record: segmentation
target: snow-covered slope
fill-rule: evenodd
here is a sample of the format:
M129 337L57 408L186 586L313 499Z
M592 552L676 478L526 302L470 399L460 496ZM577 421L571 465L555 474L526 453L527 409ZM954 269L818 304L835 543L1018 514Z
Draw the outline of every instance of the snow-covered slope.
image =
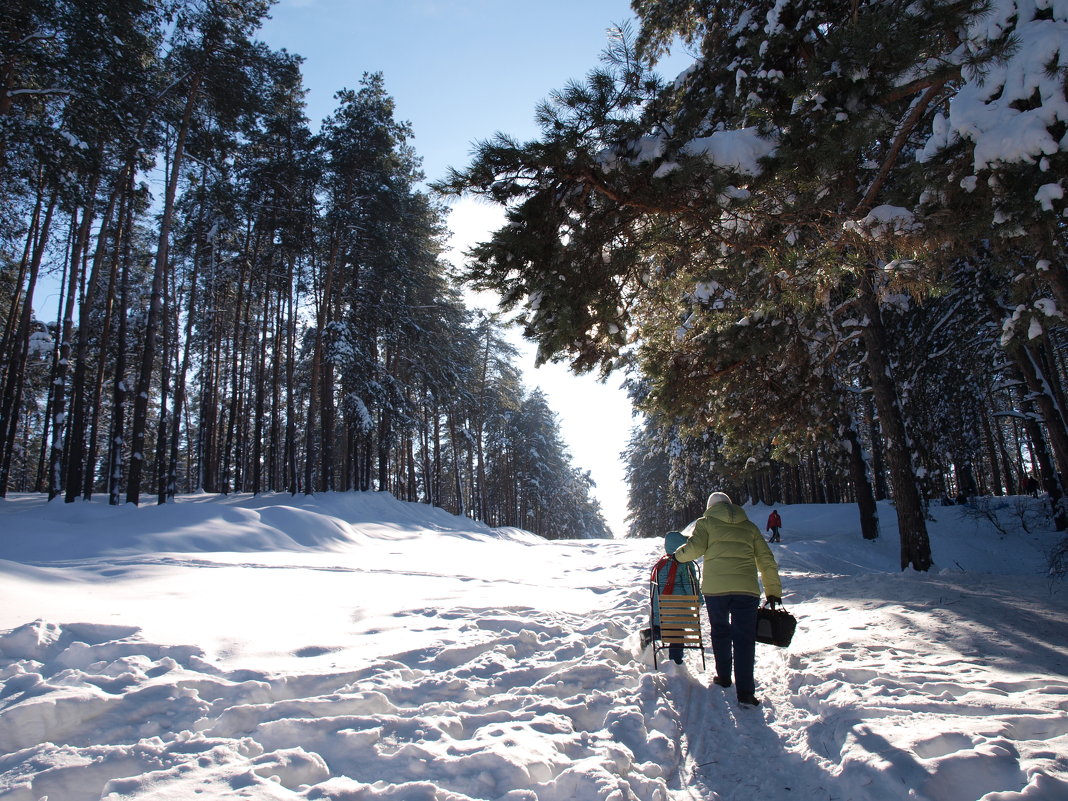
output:
M545 542L518 530L494 531L434 509L375 494L192 498L162 508L48 503L26 496L0 501L0 799L336 799L564 801L644 799L1023 801L1068 800L1068 594L1043 578L1044 554L1058 536L1019 530L1021 520L1036 530L1023 499L1002 504L1006 535L962 508L933 508L932 542L938 570L925 575L898 572L892 509L883 509L883 537L874 544L861 540L853 506L779 507L785 523L779 557L789 606L801 623L790 650L759 646L757 674L764 705L748 711L711 683L696 654L656 672L634 633L646 623L646 574L660 541ZM761 525L769 509L754 508L749 515Z

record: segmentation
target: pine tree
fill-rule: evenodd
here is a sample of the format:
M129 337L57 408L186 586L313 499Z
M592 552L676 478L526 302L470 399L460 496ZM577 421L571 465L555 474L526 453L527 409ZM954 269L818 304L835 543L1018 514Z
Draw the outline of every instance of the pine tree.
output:
M509 224L475 252L472 279L501 291L507 305L525 304L525 320L545 359L566 352L576 369L612 369L627 353L627 333L646 341L649 308L676 290L715 283L742 300L747 320L821 317L814 330L848 328L860 343L898 516L902 566L925 570L932 564L918 479L927 469L913 445L918 433L901 398L904 381L894 373L895 346L885 320L888 297L938 283L947 264L943 225L925 225L930 193L914 155L924 149L935 152L939 108L980 85L982 70L1012 55L1007 38L984 36L986 4L888 6L861 2L846 11L839 4L810 2L792 7L770 2L646 2L635 5L642 22L638 53L655 57L677 35L700 52L700 61L666 88L648 76L640 59L621 40L606 68L556 94L539 112L541 139L524 145L501 137L481 145L471 166L442 183L443 191L480 193L507 205ZM714 395L717 373L750 364L754 355L715 343L702 355L708 393ZM692 337L715 339L716 327L698 318ZM762 309L758 292L740 290L753 283L767 288ZM1053 24L1049 11L1036 11L1029 18ZM779 337L773 348L780 358L790 339ZM1054 103L1064 93L1052 77ZM1042 198L1059 203L1051 187ZM659 358L677 358L668 346ZM1031 203L1026 191L1012 196Z
M161 503L181 492L346 489L389 491L502 525L532 525L547 536L606 536L589 475L573 467L545 399L528 396L498 323L471 314L443 262L444 210L423 190L409 124L397 121L381 75L367 75L358 90L339 93L339 107L315 137L305 120L299 57L271 52L252 37L269 4L261 0L182 0L164 5L137 0L62 0L57 4L24 3L0 12L0 268L0 495L10 486L89 498L104 470L110 503L135 502L151 484ZM55 324L33 318L42 277L61 269L63 278ZM164 191L155 199L142 177L157 169Z
M241 97L235 105L233 94L249 85L242 80L247 74L236 66L252 61L254 49L248 38L267 12L266 0L248 0L235 4L205 0L203 5L184 8L175 27L171 69L176 82L182 87L181 104L175 123L176 134L173 149L168 155L167 173L145 334L145 345L135 388L131 440L131 458L126 497L128 503L139 503L143 467L146 463L148 412L160 328L170 315L165 303L164 288L168 279L170 242L177 191L195 115L203 99L211 101L217 114L224 115L240 108ZM166 499L164 491L159 493L161 501Z

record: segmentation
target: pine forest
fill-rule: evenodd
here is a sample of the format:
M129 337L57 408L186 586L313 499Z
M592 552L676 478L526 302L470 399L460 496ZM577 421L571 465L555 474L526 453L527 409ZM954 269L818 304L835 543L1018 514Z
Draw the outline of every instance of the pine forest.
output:
M441 191L486 197L508 207L508 224L473 252L468 277L519 310L542 358L568 357L576 370L631 370L631 395L644 416L627 449L633 535L656 535L700 515L709 488L767 502L855 501L864 537L879 536L875 499L893 499L901 543L901 567L925 571L932 565L926 518L930 505L1008 493L1042 493L1057 530L1068 527L1063 478L1068 472L1065 311L1068 306L1065 181L1068 171L1068 6L1055 0L852 0L633 0L638 30L621 27L596 70L558 90L539 109L541 136L527 143L502 134L482 141L471 163L440 182ZM649 68L670 49L691 53L693 66L668 82Z
M573 467L544 395L526 390L498 322L469 310L443 259L445 206L425 188L409 124L397 120L382 74L367 74L357 88L337 91L337 107L315 133L306 118L300 56L272 51L254 37L271 4L261 0L21 0L0 10L0 337L0 492L37 491L70 501L105 493L111 503L165 502L177 493L389 491L401 499L434 504L495 526L520 526L548 537L607 537L588 474Z

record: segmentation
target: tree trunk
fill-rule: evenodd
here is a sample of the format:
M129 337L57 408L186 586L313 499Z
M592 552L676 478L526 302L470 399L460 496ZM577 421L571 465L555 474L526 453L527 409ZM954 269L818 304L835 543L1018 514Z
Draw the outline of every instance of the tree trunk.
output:
M432 405L430 394L425 389L421 392L423 417L420 433L420 451L422 459L423 487L423 502L434 506L433 487L434 489L432 458L433 454L431 446L431 418Z
M990 471L993 494L999 496L1004 494L1005 486L999 462L987 407L980 403L981 432L984 447L986 451L986 458L990 465Z
M223 451L222 488L223 492L238 491L241 478L239 422L243 409L241 388L249 322L248 318L251 306L252 292L246 288L250 277L247 270L250 265L245 263L239 276L236 303L236 319L232 337L233 347L230 356L230 400L227 422L225 443Z
M22 306L19 324L14 339L13 355L9 357L4 395L0 409L0 434L3 438L0 456L0 497L6 497L17 432L33 316L32 304L43 256L47 246L52 218L58 199L57 193L53 192L38 233L29 268L29 279Z
M169 438L169 448L166 487L166 496L168 500L173 500L177 493L177 481L181 419L185 407L186 381L191 358L191 349L194 317L198 312L197 303L198 299L199 259L194 257L190 279L190 287L182 355L175 379L173 406Z
M333 278L339 251L335 236L327 261L322 291L318 308L309 387L309 398L306 431L305 492L310 494L315 490L314 469L319 453L318 435L319 431L320 404L325 403L328 399L322 397L321 376L323 365L323 346L326 327L329 321Z
M389 482L389 471L390 441L392 434L392 416L389 407L382 409L379 419L377 448L378 452L378 491L392 491Z
M436 506L441 506L443 494L442 485L442 476L443 470L442 466L441 421L441 411L436 397L433 402L433 455L432 496L434 500L430 502Z
M1052 457L1035 409L1035 392L1024 393L1024 382L1018 381L1016 388L1019 406L1024 411L1023 420L1024 427L1031 441L1031 450L1033 459L1038 465L1042 485L1049 497L1056 530L1062 531L1068 529L1068 512L1065 508L1063 486Z
M287 489L294 496L299 490L296 438L296 421L295 380L296 318L294 296L295 258L291 255L288 260L287 278L288 282L287 308L286 377L286 432L285 455Z
M266 364L269 331L268 324L270 313L270 293L265 290L261 316L259 338L259 346L254 354L255 362L253 391L255 396L254 401L254 414L252 423L251 490L255 496L262 492L263 464L264 417L266 412L266 402L269 392L265 383L267 375Z
M873 401L870 395L865 395L864 399L867 409L867 416L871 445L871 465L875 497L877 501L886 500L889 496L889 491L886 482L886 471L883 438L878 425L878 415Z
M68 285L63 312L59 327L59 349L53 372L51 384L53 391L52 412L53 426L49 465L49 499L63 493L65 444L64 433L67 428L66 389L72 350L73 322L74 311L90 236L95 196L101 175L98 170L91 179L81 219L70 251ZM76 499L80 490L80 480L68 494L67 500L72 501ZM88 316L79 327L87 330L89 323ZM84 441L78 449L79 461L83 456Z
M220 302L215 267L216 254L213 247L209 257L211 266L209 279L206 284L206 303L208 310L204 333L204 348L200 373L200 419L197 434L197 465L198 477L195 489L213 493L220 492L218 473L220 460L216 445L219 425L218 412L218 399L222 358L221 351L222 326L218 322L218 306Z
M1033 347L1029 345L1018 345L1010 348L1010 352L1027 386L1041 416L1048 434L1047 439L1052 452L1057 469L1064 475L1068 475L1068 426L1051 389L1051 381L1040 369L1040 360L1037 358Z
M92 464L86 464L86 437L88 429L86 387L89 365L90 320L96 307L102 268L106 253L106 244L114 212L120 196L125 193L126 177L130 164L123 166L117 178L101 220L97 243L83 301L79 313L79 324L71 386L71 420L65 484L66 488L65 501L71 502L84 493L83 471L92 472ZM103 361L105 350L98 347L98 359Z
M902 571L910 566L919 571L927 571L932 565L931 549L926 527L924 510L911 460L907 435L887 354L888 344L872 282L872 275L862 280L860 296L862 312L867 318L862 334L866 350L865 358L884 442L900 532L900 564Z
M864 456L863 448L856 430L856 427L851 418L842 427L843 440L848 446L848 455L851 480L858 509L863 539L869 540L878 539L879 533L878 510L868 468L868 464Z
M455 514L462 516L466 514L461 469L461 452L454 411L450 410L448 414L448 422L453 453L453 474L456 496L456 509Z
M405 440L405 445L407 472L407 489L405 500L412 502L418 502L417 479L416 462L414 448L414 438L411 433L407 433Z
M171 379L171 370L173 355L171 351L172 325L176 325L177 319L171 319L170 311L178 305L170 299L177 296L170 285L171 276L167 275L164 280L160 322L160 375L159 410L157 423L155 463L157 504L165 504L167 500L167 443L169 427L168 407Z
M126 368L129 273L131 261L131 244L133 236L133 204L132 199L127 206L124 224L122 271L119 296L120 302L118 313L119 325L118 329L113 394L112 432L109 447L108 470L109 505L119 505L121 496L123 473L125 415L127 392L125 377Z
M0 338L0 394L5 396L10 386L8 380L10 367L15 357L15 338L20 329L24 298L23 289L26 280L26 276L36 245L44 202L43 188L38 188L36 195L34 209L31 216L12 296L10 299L3 334ZM7 417L0 415L0 421ZM33 302L31 297L25 302Z
M1029 348L1039 373L1046 378L1047 388L1053 400L1055 407L1059 410L1062 423L1068 418L1068 400L1065 395L1063 376L1063 362L1059 363L1056 345L1048 330L1040 339L1029 342Z
M140 499L140 483L145 457L144 453L147 418L155 356L157 331L163 311L162 305L164 280L168 269L170 231L173 218L178 181L184 156L184 150L202 76L195 74L192 80L176 143L166 190L158 240L144 342L144 349L135 393L131 442L132 450L126 497L127 503L138 504Z
M336 490L335 477L335 453L336 407L334 402L335 390L335 366L328 358L321 363L320 394L319 411L321 424L320 453L321 457L320 474L320 488L324 491L332 491ZM368 469L370 469L370 456L368 447Z
M271 349L272 360L271 369L271 396L270 417L268 429L267 486L268 491L279 491L284 484L281 476L282 454L281 420L281 372L283 361L285 320L284 316L285 306L280 289L275 295L274 325L273 338Z
M96 472L95 467L98 453L99 433L108 352L114 327L114 308L116 303L119 265L119 250L124 241L123 230L123 223L128 196L124 194L123 203L120 207L114 240L114 253L111 258L106 291L104 301L104 315L101 325L101 340L98 347L99 353L93 386L93 395L90 405L90 415L87 448L85 460L86 467L83 478L82 498L90 501L94 491L96 482Z
M1025 411L1024 420L1025 429L1031 441L1032 455L1039 464L1043 484L1050 498L1056 530L1068 530L1068 511L1065 507L1064 487L1061 476L1068 468L1068 427L1047 380L1041 371L1031 345L1013 341L1006 348L1011 361L1007 368L1029 391L1026 398L1020 391L1019 405ZM1000 325L1003 312L1000 303L989 290L984 296L993 321ZM1045 435L1036 418L1041 418L1045 425Z

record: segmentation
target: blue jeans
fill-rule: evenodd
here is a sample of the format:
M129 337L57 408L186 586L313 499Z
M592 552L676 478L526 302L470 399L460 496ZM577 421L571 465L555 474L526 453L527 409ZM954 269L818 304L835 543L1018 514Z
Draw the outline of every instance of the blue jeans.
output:
M725 595L706 595L705 599L711 627L711 641L717 675L726 679L733 679L739 694L755 693L754 671L757 616L760 597L746 594L729 594Z

